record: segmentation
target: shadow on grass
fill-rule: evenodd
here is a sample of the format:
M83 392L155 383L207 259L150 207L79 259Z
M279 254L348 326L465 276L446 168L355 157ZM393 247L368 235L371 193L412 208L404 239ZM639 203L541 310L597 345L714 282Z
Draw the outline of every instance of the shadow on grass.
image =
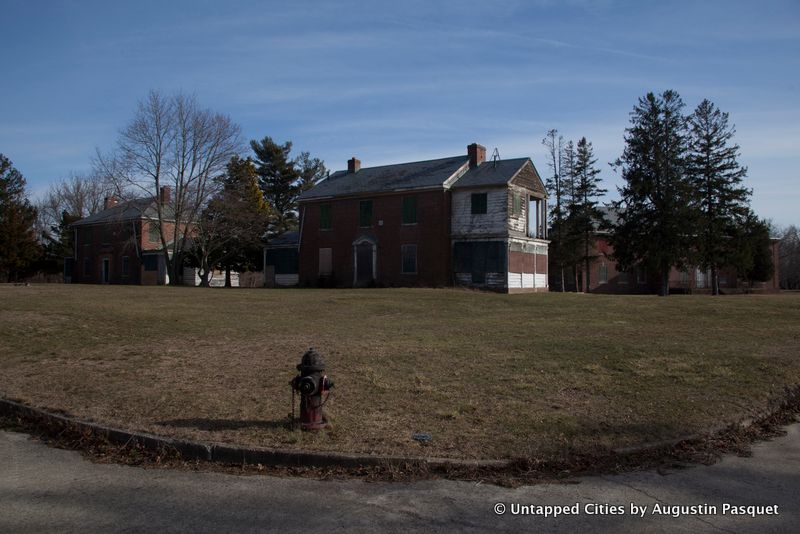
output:
M270 429L282 429L291 430L291 424L288 419L272 420L240 420L218 419L194 418L178 419L161 421L156 424L164 426L169 426L183 428L194 428L198 430L209 431L233 430L253 428Z

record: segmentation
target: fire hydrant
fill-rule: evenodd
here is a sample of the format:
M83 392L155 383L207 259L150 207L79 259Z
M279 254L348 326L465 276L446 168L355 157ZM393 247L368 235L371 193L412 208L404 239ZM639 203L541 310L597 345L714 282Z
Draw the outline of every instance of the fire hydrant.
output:
M293 391L298 391L301 397L300 404L300 426L302 430L316 430L324 428L327 424L322 411L322 407L327 400L323 401L323 395L333 387L333 381L324 374L325 366L323 358L311 347L302 357L301 363L297 365L297 370L301 373L290 382Z

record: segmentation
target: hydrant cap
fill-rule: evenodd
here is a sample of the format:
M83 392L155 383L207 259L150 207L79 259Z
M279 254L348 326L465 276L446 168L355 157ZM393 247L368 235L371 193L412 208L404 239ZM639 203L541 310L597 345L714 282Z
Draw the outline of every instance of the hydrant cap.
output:
M304 373L321 372L325 370L325 364L321 356L312 348L311 348L302 356L301 363L297 365L297 370Z

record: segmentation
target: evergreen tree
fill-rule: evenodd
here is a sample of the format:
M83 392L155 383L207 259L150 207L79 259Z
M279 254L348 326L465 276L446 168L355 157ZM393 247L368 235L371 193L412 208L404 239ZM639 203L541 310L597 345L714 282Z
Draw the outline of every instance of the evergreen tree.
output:
M730 251L726 256L726 264L735 267L739 278L744 279L751 287L753 282L765 282L773 276L774 268L769 225L764 221L758 218L752 211L748 210L742 220L735 228L730 237Z
M734 254L738 254L732 238L738 227L744 223L749 212L748 205L750 191L740 184L747 170L738 163L739 146L731 142L735 132L734 126L728 126L728 114L722 112L706 99L700 104L689 118L691 138L689 158L689 170L695 195L695 205L698 211L698 228L696 246L697 261L698 265L711 271L712 294L719 295L719 267L730 262Z
M67 210L63 210L58 224L51 225L49 230L43 232L42 236L43 248L42 269L47 272L52 273L64 272L64 259L68 257L74 257L74 231L69 227L72 223L76 222L83 217L71 214Z
M201 286L209 286L209 273L216 267L224 268L226 273L225 287L230 287L230 270L242 271L256 266L261 256L261 251L263 246L262 237L266 230L271 216L271 211L258 185L258 176L252 160L234 156L228 164L226 173L216 179L223 186L211 200L203 211L197 225L198 229L191 252L192 263L200 269Z
M666 296L669 291L669 274L672 266L683 267L687 260L689 246L694 230L691 208L691 185L687 175L687 160L688 138L686 119L682 114L683 102L676 92L668 90L659 96L649 93L640 99L631 114L631 126L626 129L624 153L614 164L621 169L625 184L619 189L621 200L615 204L619 214L619 220L614 229L611 239L616 258L623 269L629 269L640 264L659 275L660 280L659 295Z
M327 170L323 162L318 158L312 158L309 152L301 152L295 163L297 167L300 178L299 185L300 193L312 188L320 181L326 177Z
M597 159L594 157L592 144L584 137L578 141L572 173L574 188L574 195L570 206L569 223L570 232L573 236L570 241L574 244L575 255L583 264L584 273L583 280L583 290L588 293L590 286L590 265L595 256L592 254L593 236L597 225L603 219L598 207L598 198L605 194L606 190L600 187L600 170L596 168Z
M548 164L552 174L546 178L545 185L549 195L553 200L552 207L550 211L550 230L549 234L551 241L549 247L549 256L551 267L560 277L559 287L562 293L565 289L565 269L566 263L563 251L564 238L565 234L564 227L565 212L564 193L562 183L563 177L562 172L564 152L563 137L559 135L556 129L550 129L541 143L548 149Z
M25 188L26 182L23 176L4 155L0 153L0 277L4 278L9 282L19 280L29 266L41 256L41 249L36 237L35 226L38 213L25 196Z
M271 233L282 234L296 225L297 217L296 211L298 195L301 191L299 183L300 175L294 162L290 157L292 142L288 141L282 145L275 142L271 137L267 136L260 141L251 140L251 147L255 154L255 161L260 186L265 198L274 211L275 216Z

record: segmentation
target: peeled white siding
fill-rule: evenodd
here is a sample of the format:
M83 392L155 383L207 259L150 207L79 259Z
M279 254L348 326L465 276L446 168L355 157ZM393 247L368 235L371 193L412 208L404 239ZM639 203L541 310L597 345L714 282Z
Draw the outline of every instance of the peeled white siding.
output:
M533 288L535 287L534 282L534 274L530 273L523 273L522 276L522 287L525 288Z
M508 289L517 289L523 287L523 278L522 273L516 273L508 272Z
M507 233L507 215L508 193L507 189L486 189L482 190L474 190L454 191L452 197L452 233L454 237L468 236L502 235ZM475 215L471 214L471 193L487 193L487 213Z

